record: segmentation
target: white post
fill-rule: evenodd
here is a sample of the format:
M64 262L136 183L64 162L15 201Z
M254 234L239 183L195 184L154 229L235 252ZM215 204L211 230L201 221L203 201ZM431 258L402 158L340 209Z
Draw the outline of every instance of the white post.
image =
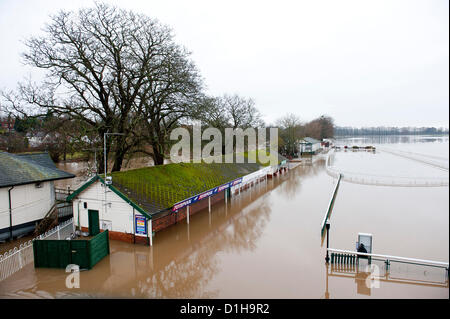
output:
M153 240L152 236L153 238L152 223L152 219L149 219L149 225L148 229L150 241L150 246L154 245L153 244Z
M19 249L18 253L19 263L19 269L23 268L22 267L22 249Z
M210 211L211 213L211 199L210 201L211 197L209 195L208 200L209 213Z
M59 241L60 239L60 227L58 224L57 229L57 237Z
M187 206L186 211L187 220L187 224L189 224L190 220L189 221L190 209L189 210L190 206Z
M227 192L228 194L228 189L225 189L225 203L227 206L227 196L228 198L227 194L228 196Z

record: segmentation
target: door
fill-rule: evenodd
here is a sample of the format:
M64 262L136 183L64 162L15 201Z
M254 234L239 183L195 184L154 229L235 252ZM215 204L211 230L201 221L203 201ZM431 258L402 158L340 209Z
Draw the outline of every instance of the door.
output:
M74 264L78 265L80 269L87 269L90 267L89 262L89 260L88 241L84 240L75 240L71 241L71 254L72 252L71 258L72 264Z
M96 235L100 232L99 223L99 214L98 210L88 210L88 216L89 230L89 234L92 236Z

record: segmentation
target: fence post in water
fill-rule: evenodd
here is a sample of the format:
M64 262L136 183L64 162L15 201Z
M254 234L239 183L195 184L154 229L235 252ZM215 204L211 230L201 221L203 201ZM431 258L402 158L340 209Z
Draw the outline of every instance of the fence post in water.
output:
M149 235L150 239L150 246L154 245L153 244L153 238L152 223L152 219L149 219L149 226L147 232L148 230L150 237Z
M211 198L209 195L208 200L208 204L209 212L211 212Z
M189 221L189 216L190 212L189 205L187 205L186 208L187 224L189 224L190 220Z
M58 224L57 229L57 237L59 241L60 239L60 227Z

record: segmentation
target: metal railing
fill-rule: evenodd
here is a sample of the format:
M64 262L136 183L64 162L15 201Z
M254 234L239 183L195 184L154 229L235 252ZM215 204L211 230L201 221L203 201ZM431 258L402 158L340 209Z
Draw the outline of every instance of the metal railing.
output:
M379 149L381 150L381 151L412 160L435 167L441 169L448 172L449 168L448 159L446 159L434 156L429 156L429 155L410 152L397 150L388 149L384 147Z
M449 263L445 262L435 261L420 259L388 255L377 254L371 253L365 253L354 251L338 249L330 248L326 248L330 252L341 254L336 257L340 260L339 258L343 257L343 261L347 263L347 260L353 261L351 257L361 257L361 256L365 257L380 258L384 260L388 263L392 261L422 265L432 266L446 268L448 271ZM346 258L350 257L350 259ZM332 260L333 263L333 257Z
M0 256L0 281L4 280L24 267L34 261L33 248L33 241L37 239L65 239L73 234L73 217L52 229L28 241L23 243L18 247L11 249Z
M347 182L366 185L387 186L412 187L436 187L449 186L449 179L441 177L417 177L395 176L388 176L367 174L344 171L339 171L330 164L331 160L331 156L335 152L331 152L327 157L326 162L326 170L327 174L335 178L342 174L342 180Z
M332 194L332 196L329 203L326 214L325 215L321 225L321 236L322 234L323 236L326 225L326 222L329 217L334 206L334 204L339 186L342 178L342 174L340 174L339 173L337 182Z

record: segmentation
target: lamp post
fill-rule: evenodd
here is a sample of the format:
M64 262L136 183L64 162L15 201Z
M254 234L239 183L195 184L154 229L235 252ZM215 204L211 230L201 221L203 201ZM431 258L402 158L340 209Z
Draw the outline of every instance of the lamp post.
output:
M327 264L328 264L330 260L329 255L329 250L328 252L329 244L329 238L330 222L328 218L326 222L327 236L327 249L326 256L325 260Z

